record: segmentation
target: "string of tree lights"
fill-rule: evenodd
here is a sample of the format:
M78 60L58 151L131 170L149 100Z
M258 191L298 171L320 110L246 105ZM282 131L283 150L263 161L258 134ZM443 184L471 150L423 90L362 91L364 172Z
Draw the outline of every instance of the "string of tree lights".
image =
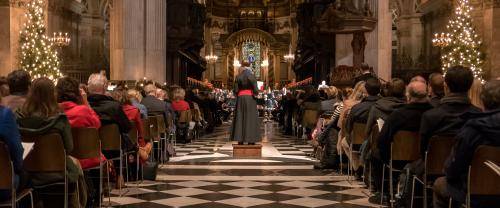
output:
M63 76L59 70L60 63L57 52L53 44L46 35L46 28L44 23L43 0L34 0L27 4L26 22L23 29L20 33L20 50L19 59L20 69L28 71L33 79L42 77L46 77L54 81Z
M483 71L482 66L484 57L480 50L481 42L472 24L472 20L470 15L472 8L470 5L469 0L458 0L454 14L449 21L446 27L449 33L445 35L450 38L450 41L443 47L441 59L443 73L450 67L457 65L463 65L471 68L475 77L484 83Z

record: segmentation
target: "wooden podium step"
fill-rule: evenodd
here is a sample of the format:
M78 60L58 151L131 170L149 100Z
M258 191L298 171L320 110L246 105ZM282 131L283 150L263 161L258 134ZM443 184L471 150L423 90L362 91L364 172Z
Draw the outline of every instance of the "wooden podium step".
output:
M258 144L254 145L243 145L233 144L233 157L236 158L260 158L262 155L262 145Z

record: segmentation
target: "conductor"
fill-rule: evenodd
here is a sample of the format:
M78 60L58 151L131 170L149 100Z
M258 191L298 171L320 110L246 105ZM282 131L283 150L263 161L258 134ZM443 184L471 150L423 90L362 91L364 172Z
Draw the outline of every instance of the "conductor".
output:
M258 94L257 82L248 62L244 61L239 69L239 73L236 78L234 88L234 93L237 98L234 118L232 126L231 137L232 141L238 141L238 145L242 145L246 142L250 145L255 145L256 142L260 141L260 133L257 104L254 96Z

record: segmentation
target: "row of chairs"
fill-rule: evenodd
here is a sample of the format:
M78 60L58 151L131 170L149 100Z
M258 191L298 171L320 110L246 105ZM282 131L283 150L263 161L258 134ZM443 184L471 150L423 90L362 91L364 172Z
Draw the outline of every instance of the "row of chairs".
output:
M443 170L445 161L451 153L456 141L455 135L435 135L430 139L428 148L423 159L424 163L424 172L423 176L419 177L415 175L412 179L411 208L414 204L415 193L415 185L417 181L424 186L422 195L424 208L428 202L428 190L432 188L432 179L440 176L444 176ZM470 195L500 195L500 188L498 184L489 182L498 180L498 175L487 167L484 163L488 160L498 164L500 161L500 147L481 146L476 151L472 162L469 168L468 181L467 207L470 207ZM382 176L382 196L384 192L385 169L389 169L389 188L391 205L394 205L393 172L402 171L394 168L393 161L401 161L412 162L420 159L420 137L418 132L404 131L398 131L395 135L391 144L389 164L384 165ZM359 152L352 149L355 145L360 145L364 142L365 138L369 138L370 149L373 150L377 149L379 134L380 134L378 126L374 125L370 134L365 136L365 124L355 123L350 139L351 154ZM371 164L369 164L369 183L371 186ZM381 197L381 205L383 198Z

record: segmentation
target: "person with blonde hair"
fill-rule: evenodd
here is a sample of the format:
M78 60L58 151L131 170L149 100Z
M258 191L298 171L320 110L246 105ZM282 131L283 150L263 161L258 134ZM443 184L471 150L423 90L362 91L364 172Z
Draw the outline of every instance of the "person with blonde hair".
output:
M481 98L482 88L483 90L483 85L479 79L474 79L473 83L468 93L468 97L469 97L471 103L475 106L479 108L484 111L484 105Z
M131 89L127 91L127 97L130 101L132 105L139 109L142 119L147 118L148 114L147 108L143 105L139 102L141 102L143 97L142 96L140 92L134 89Z
M189 103L184 100L185 98L185 90L181 88L176 88L175 90L174 88L173 94L172 107L174 110L175 111L185 111L190 110L190 108Z
M340 155L341 153L342 155L342 145L341 147L342 141L346 139L347 132L345 132L346 118L349 114L352 107L357 104L361 102L361 100L368 96L365 87L365 81L359 81L355 86L351 93L347 99L343 101L342 110L340 114L337 126L342 130L339 133L339 140L337 144L337 149Z

